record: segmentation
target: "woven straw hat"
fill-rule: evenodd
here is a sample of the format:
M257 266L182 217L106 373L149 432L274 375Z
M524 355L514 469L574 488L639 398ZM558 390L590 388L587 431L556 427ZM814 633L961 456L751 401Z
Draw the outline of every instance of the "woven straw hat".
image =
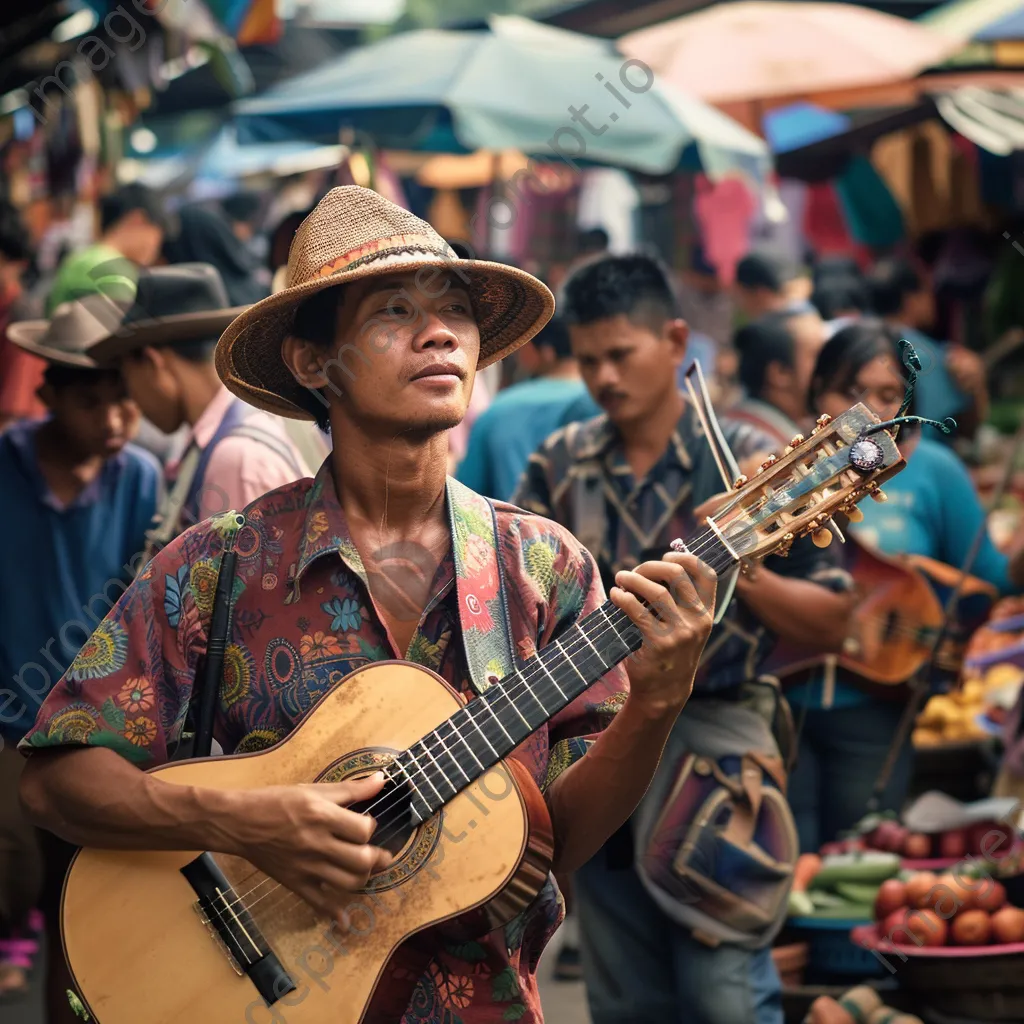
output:
M301 404L305 387L296 380L281 358L282 342L291 332L297 307L315 292L368 277L416 270L421 267L442 267L465 279L477 321L481 342L478 369L505 357L530 339L548 322L554 310L554 298L544 284L522 270L496 263L458 258L441 236L427 223L368 188L349 186L332 189L301 224L290 247L286 288L253 305L236 317L223 333L217 346L216 367L227 389L253 406L295 419L314 419Z

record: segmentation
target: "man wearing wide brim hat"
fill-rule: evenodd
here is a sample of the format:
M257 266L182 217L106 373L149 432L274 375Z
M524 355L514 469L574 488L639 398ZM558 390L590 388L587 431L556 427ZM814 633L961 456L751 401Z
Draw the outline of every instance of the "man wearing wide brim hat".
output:
M450 734L455 750L431 747L432 777L409 765L419 819L481 775L496 756L511 755L521 798L531 806L537 844L553 826L553 870L571 871L588 859L629 815L649 782L673 720L685 702L712 615L714 582L693 556L672 554L619 576L612 607L587 620L593 641L570 643L569 630L606 601L593 559L566 530L547 520L481 497L446 476L447 431L464 415L477 368L507 355L535 334L553 313L553 297L540 282L519 270L483 261L456 259L431 226L365 188L333 189L301 225L290 250L288 288L243 312L223 333L217 351L218 369L228 389L262 409L329 421L335 447L315 479L280 488L248 506L243 526L225 518L196 525L158 555L99 631L122 646L79 662L47 702L23 748L33 753L22 794L43 824L81 843L239 853L316 909L340 947L359 940L354 928L329 928L367 879L392 863L367 819L344 808L379 793L382 775L328 786L241 789L228 795L168 785L138 770L164 761L179 726L208 625L219 557L229 541L236 552L233 618L216 721L217 736L228 753L260 750L281 740L347 673L371 662L403 658L428 668L468 699L496 687L493 718L475 733ZM413 962L383 969L375 990L388 1020L465 1021L542 1020L535 971L541 949L559 922L561 902L549 875L543 891L510 926L488 933L481 917L473 941L408 951ZM522 852L496 845L473 863L501 889ZM111 747L127 755L122 761L86 748L53 765L43 752L76 744ZM124 724L112 710L133 681L142 689ZM346 1004L343 985L306 994L325 1008ZM148 967L140 968L117 998L144 998ZM91 716L93 728L73 733L63 724L70 706ZM466 897L462 876L437 893L438 907ZM605 621L649 648L624 669L624 637ZM398 888L380 892L376 919L402 905ZM534 653L561 636L567 646L549 652L543 667ZM417 870L402 852L393 882ZM389 708L400 735L410 705ZM339 978L353 960L338 956L332 977ZM500 683L519 666L524 681ZM639 600L659 603L657 621ZM388 709L386 682L375 697ZM471 830L454 841L480 842Z
M151 535L150 554L191 525L214 514L243 507L270 490L312 474L281 420L261 412L231 395L219 379L213 361L218 336L245 307L229 307L226 290L218 271L207 263L187 263L140 271L133 301L88 352L99 364L119 366L130 392L149 420L169 435L188 425L182 456L167 466L168 492ZM322 459L327 447L321 446L317 462Z
M31 825L16 803L17 780L24 763L15 746L32 727L40 703L87 640L92 627L128 585L158 498L161 470L153 457L131 443L140 419L117 370L100 370L84 351L105 334L104 308L96 298L59 305L49 321L20 321L7 328L12 343L46 361L37 393L48 414L42 419L15 421L0 436L0 674L5 686L0 711L0 940L6 926L20 941L0 942L0 994L15 994L19 974L28 966L24 953L35 943L26 920L31 907L40 906L45 913L50 949L60 948L59 913L62 880L73 849L61 850L51 836L40 834L41 855ZM62 965L58 957L48 957L49 991L64 991ZM23 952L4 967L5 954L19 949Z

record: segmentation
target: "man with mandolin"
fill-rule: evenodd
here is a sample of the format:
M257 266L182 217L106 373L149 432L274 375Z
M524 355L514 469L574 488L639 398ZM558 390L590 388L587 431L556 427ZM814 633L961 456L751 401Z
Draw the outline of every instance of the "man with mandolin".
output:
M608 604L594 559L566 529L506 504L490 503L445 477L448 432L465 414L476 371L525 344L552 315L554 299L538 280L509 266L456 258L429 225L365 188L333 189L300 226L291 249L287 288L243 312L221 337L217 368L229 391L260 409L330 425L334 450L316 476L266 493L237 516L219 516L192 527L159 552L100 625L43 706L21 749L29 755L21 796L35 821L83 850L64 895L65 946L83 998L100 1024L163 1024L186 1015L196 1022L240 1020L287 1020L306 999L301 1021L541 1021L535 973L541 949L561 918L561 900L545 867L571 872L590 858L633 811L652 778L667 737L687 699L712 620L716 572L691 552L665 552L616 575ZM375 904L378 936L399 925L379 911L390 890L363 898L368 880L399 869L415 875L465 856L458 836L484 837L447 892L408 897L397 914L412 917L435 898L432 922L442 919L461 885L470 893L487 869L501 875L516 852L493 824L516 800L484 808L457 834L458 787L494 762L487 752L507 755L498 767L532 823L522 839L522 862L547 847L539 879L509 920L454 938L432 932L405 956L357 972L342 990L341 973L370 946ZM206 651L220 564L233 551L232 614L213 731L226 753L250 756L168 764L183 728L199 659ZM405 661L427 669L451 717L417 746L424 711ZM301 932L321 951L332 943L331 977L317 986L294 965L314 962L288 945ZM136 944L139 964L111 963L115 930L148 919L155 923ZM394 742L368 744L344 761L348 731L372 717ZM174 865L137 895L127 872L134 865ZM394 818L414 835L404 847L383 826ZM447 841L425 865L415 861L423 844ZM445 838L436 839L437 806L447 800ZM309 1015L313 999L330 985L322 1017ZM146 972L166 954L168 983ZM331 768L306 777L304 766L316 755ZM106 883L76 884L90 865ZM231 775L221 786L205 782L217 768ZM192 915L195 906L226 955ZM281 902L278 883L301 899ZM188 940L187 956L169 943Z
M778 634L812 650L829 651L840 645L851 603L834 553L799 537L787 558L773 558L738 579L734 599L706 647L693 699L678 720L642 809L575 876L584 975L593 1024L687 1019L695 1024L782 1024L781 986L771 958L770 941L783 920L788 860L796 858L795 830L785 800L785 765L770 722L777 714L776 691L758 676ZM677 371L684 364L688 334L665 268L646 254L603 257L578 269L563 285L562 306L582 376L606 415L561 429L532 456L513 501L570 527L595 555L609 582L677 535L685 535L717 501L723 485L699 411L676 387ZM767 477L782 446L749 422L737 420L721 425L734 456ZM786 837L773 849L761 849L754 835ZM765 895L759 905L747 904L742 895L755 886ZM733 818L727 829L719 827L727 806ZM760 865L729 874L728 864Z

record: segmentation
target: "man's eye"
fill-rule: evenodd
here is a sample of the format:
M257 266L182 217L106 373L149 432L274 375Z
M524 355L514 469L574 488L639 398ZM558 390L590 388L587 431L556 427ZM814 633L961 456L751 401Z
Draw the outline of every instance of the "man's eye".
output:
M464 303L460 302L456 302L449 305L449 309L459 314L469 314L469 307Z

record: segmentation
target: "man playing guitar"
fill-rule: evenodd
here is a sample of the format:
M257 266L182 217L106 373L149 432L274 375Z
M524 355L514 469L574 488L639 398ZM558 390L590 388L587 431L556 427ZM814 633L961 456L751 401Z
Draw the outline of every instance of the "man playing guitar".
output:
M513 267L456 258L429 225L365 188L347 187L331 191L299 228L290 252L288 288L243 312L220 338L217 369L230 391L261 409L330 424L335 447L315 478L280 487L250 504L237 534L233 616L215 722L215 735L227 754L261 750L282 740L309 709L352 669L366 662L403 658L427 666L456 689L469 694L483 671L466 637L504 600L512 640L525 658L604 602L602 582L592 557L562 526L501 503L493 505L497 558L480 528L446 474L447 433L466 413L475 372L527 342L551 316L554 299L540 282ZM219 516L190 528L157 555L100 625L45 703L22 748L29 755L21 795L35 822L77 845L120 850L201 850L243 857L327 915L341 919L348 900L391 856L371 842L374 819L346 808L381 791L380 774L359 781L224 791L167 783L141 770L165 763L179 738L199 657L206 647L217 572L230 528ZM572 871L589 859L632 812L651 780L669 731L688 698L714 610L714 574L693 555L672 553L617 574L610 598L644 632L644 647L521 744L513 754L544 794L553 824L555 871ZM561 900L551 879L519 921L470 943L435 945L402 1021L541 1021L535 973L540 952L561 918ZM460 600L463 569L474 586L469 600Z

